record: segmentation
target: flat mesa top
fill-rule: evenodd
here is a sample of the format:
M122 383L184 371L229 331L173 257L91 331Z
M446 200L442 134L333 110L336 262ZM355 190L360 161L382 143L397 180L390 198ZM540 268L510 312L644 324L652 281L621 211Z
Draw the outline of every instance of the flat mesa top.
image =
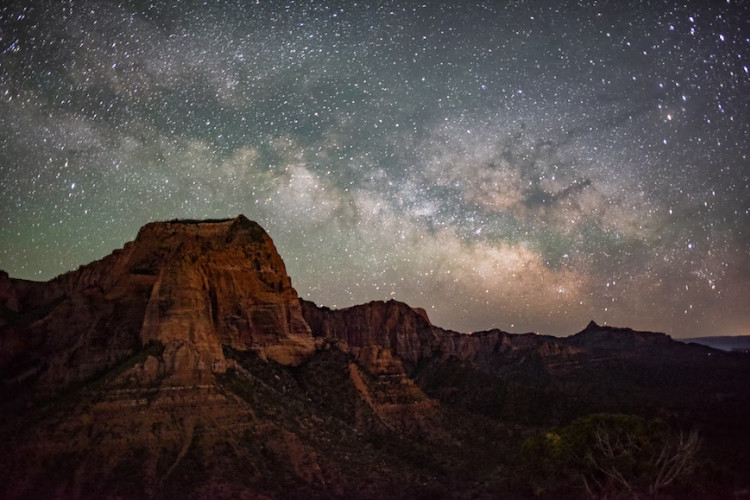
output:
M193 224L216 223L223 223L230 222L236 219L236 218L218 218L214 219L172 219L167 221L163 221L163 223L180 224ZM239 218L244 216L238 216Z

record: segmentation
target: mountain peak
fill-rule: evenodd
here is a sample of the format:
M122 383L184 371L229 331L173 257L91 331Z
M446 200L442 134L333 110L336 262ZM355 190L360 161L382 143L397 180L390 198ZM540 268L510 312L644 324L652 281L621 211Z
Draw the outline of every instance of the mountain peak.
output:
M591 320L588 324L584 330L584 331L589 330L595 329L599 329L601 327L593 320Z

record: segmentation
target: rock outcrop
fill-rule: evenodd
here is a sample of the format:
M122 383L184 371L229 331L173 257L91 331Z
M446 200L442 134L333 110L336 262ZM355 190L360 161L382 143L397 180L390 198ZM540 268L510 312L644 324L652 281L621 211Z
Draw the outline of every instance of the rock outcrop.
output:
M494 330L464 334L448 330L432 325L425 311L394 300L386 301L376 301L339 310L316 306L313 302L301 300L303 315L310 326L314 336L332 340L343 341L354 354L358 355L361 350L373 346L388 350L402 362L410 373L422 361L436 357L443 360L453 358L470 362L487 373L499 374L518 364L541 359L545 360L550 368L561 366L567 360L580 354L581 350L559 338L533 334L511 334L498 330Z
M319 307L310 301L301 300L303 315L315 336L331 340L343 341L356 356L363 347L377 346L388 350L405 362L415 364L425 356L431 356L442 342L441 336L453 334L433 326L424 310L414 309L406 304L393 300L386 302L378 301L339 310L332 310L326 307Z
M20 366L11 367L18 377L36 378L48 391L90 377L152 342L163 344L162 368L146 370L172 378L175 383L204 383L227 368L221 345L245 350L250 349L286 365L298 364L315 350L314 339L302 315L296 292L271 239L258 224L240 216L234 219L208 222L178 221L152 223L143 227L135 240L103 259L61 276L47 283L36 283L0 276L0 302L5 311L6 330L2 336L3 355L0 362L10 363L21 352L34 354Z
M190 372L199 377L206 373L226 371L226 363L222 351L222 344L241 350L252 349L280 363L289 365L298 364L315 350L309 327L303 319L295 290L271 239L259 225L240 216L232 221L208 223L181 222L149 224L139 232L127 265L129 270L157 276L145 314L140 336L142 342L158 341L166 346L165 357L174 373Z

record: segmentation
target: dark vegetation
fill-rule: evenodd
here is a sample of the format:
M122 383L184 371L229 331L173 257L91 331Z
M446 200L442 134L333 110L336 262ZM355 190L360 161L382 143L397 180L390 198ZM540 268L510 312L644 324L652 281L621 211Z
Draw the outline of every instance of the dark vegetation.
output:
M590 498L628 499L635 498L670 498L675 494L687 496L688 488L693 491L692 497L708 498L710 493L694 474L699 465L699 455L701 440L697 431L675 431L660 419L647 420L633 415L615 414L596 414L581 418L564 427L554 429L526 440L522 446L518 469L537 497L558 498L578 491Z
M422 389L445 406L484 416L532 435L517 452L519 465L510 476L517 495L542 498L733 498L733 491L742 491L750 485L750 397L750 358L739 353L723 354L704 349L683 350L678 346L677 353L669 348L635 354L631 350L603 360L595 356L539 382L509 373L499 377L491 376L472 363L452 358L446 360L430 359L417 366L413 376ZM591 441L603 429L613 432L618 443L630 442L630 446L620 449L617 459L628 463L624 474L626 483L602 479L602 472L594 473L591 461L592 448ZM654 454L680 455L675 443L694 435L699 438L691 442L690 465L668 482L655 484L657 475Z

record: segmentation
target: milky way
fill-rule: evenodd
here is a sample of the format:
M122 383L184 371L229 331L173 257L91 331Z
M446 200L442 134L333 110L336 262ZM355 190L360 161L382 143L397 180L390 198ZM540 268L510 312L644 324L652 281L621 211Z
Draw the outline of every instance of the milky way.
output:
M588 320L686 336L750 333L750 7L744 2L631 1L397 2L235 2L3 2L0 23L0 267L15 277L44 280L104 256L134 238L140 226L152 220L246 216L259 222L272 235L301 297L335 308L390 297L426 309L435 324L463 331L493 328L567 335L584 327Z

